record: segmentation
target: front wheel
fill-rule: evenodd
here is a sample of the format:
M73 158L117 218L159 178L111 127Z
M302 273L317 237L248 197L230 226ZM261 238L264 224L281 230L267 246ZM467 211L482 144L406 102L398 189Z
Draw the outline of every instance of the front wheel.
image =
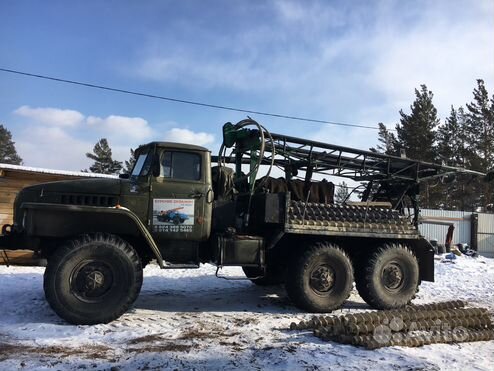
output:
M417 260L409 248L403 245L395 243L388 243L371 254L363 265L363 269L360 269L356 278L356 287L361 297L372 307L378 309L394 309L402 307L410 303L417 291L419 280L419 269Z
M295 305L310 312L329 312L340 307L349 296L353 285L353 270L351 262L346 253L335 245L322 242L324 243L317 243L296 258L291 263L288 271L285 285L288 295Z
M44 276L44 289L46 298L51 307L60 317L73 324L90 324L107 323L119 317L130 307L137 297L141 288L143 276L140 258L133 248L126 242L118 237L107 234L94 234L72 240L57 250L49 260Z

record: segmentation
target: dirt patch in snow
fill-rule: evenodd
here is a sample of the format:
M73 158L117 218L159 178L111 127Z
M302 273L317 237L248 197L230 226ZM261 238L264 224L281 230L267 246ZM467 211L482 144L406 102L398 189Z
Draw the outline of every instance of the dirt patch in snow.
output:
M135 353L151 353L174 352L189 352L193 346L192 344L182 344L170 341L165 342L160 344L149 345L145 347L139 348L141 347L131 347L125 350Z
M64 358L76 356L81 358L109 360L112 358L108 353L112 350L110 348L103 346L89 346L87 345L75 348L74 347L52 346L30 346L6 343L0 343L0 361L1 361L14 357L12 356L19 357L35 355L39 357L46 356L56 356L60 358Z
M153 335L148 335L134 338L127 341L127 344L133 345L145 343L149 343L159 341L164 341L163 337L159 334L151 334Z

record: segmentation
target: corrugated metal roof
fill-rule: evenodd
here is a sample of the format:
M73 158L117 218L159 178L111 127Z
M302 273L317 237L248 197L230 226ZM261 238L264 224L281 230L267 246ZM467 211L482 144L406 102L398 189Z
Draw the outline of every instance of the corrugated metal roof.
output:
M115 175L101 174L87 172L83 172L63 170L47 169L46 168L30 167L18 165L15 165L0 163L0 169L8 170L12 170L16 171L25 172L39 173L57 175L63 175L81 177L107 178L119 178Z

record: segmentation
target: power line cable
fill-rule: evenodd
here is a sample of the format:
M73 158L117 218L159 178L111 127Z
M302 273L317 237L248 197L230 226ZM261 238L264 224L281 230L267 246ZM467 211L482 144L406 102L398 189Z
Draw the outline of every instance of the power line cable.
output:
M186 104L210 108L224 110L253 114L286 119L300 121L341 126L363 128L377 130L379 130L379 127L333 121L315 119L296 116L265 112L232 107L188 100L162 96L135 91L111 87L89 83L78 81L65 79L15 70L0 67L0 71L8 73L58 82L98 89L132 95L150 98L163 100L171 102Z

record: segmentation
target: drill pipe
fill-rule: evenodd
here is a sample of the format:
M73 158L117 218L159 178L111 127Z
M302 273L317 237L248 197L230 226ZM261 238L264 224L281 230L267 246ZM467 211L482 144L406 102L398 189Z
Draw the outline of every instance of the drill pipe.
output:
M430 318L435 319L441 319L445 316L451 316L451 312L447 313L440 313L430 314L431 311L442 311L465 307L468 303L459 300L420 305L411 305L402 309L352 314L348 314L343 316L314 316L310 321L301 321L298 323L292 322L290 326L290 330L295 330L312 329L323 326L337 326L346 325L350 323L354 324L369 323L380 324L385 320L390 321L397 317L403 320L418 320ZM480 308L470 308L478 310Z
M396 333L386 339L382 338L377 338L371 335L358 336L354 336L352 340L352 345L363 346L369 349L375 349L388 346L401 346L416 347L429 344L440 343L453 343L479 341L486 341L494 339L494 332L491 330L480 330L466 329L459 329L421 333L410 336L400 333Z

